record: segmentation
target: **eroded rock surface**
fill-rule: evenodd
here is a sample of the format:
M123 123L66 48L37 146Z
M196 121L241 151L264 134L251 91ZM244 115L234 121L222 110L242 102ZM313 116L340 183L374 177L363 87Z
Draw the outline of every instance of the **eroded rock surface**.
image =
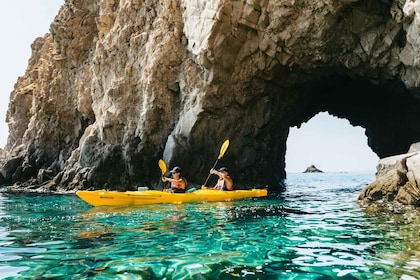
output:
M359 197L360 201L365 203L388 204L395 204L399 203L405 205L420 206L420 155L419 142L411 146L409 153L385 158L380 160L377 167L376 180L363 189Z
M169 166L177 165L182 167L191 184L202 184L218 154L220 146L225 139L230 139L230 147L219 163L229 167L238 186L267 185L273 190L281 188L280 181L285 178L284 163L289 127L299 126L321 111L349 120L352 125L365 127L371 149L380 157L404 153L411 144L420 140L420 104L418 90L420 83L418 27L420 18L418 1L328 0L309 1L245 0L192 1L120 0L67 0L51 25L50 33L32 44L33 53L24 76L19 78L11 95L7 117L10 131L1 178L3 185L16 184L20 186L41 185L43 190L71 190L91 188L133 189L140 185L159 187L160 173L157 162L162 157Z

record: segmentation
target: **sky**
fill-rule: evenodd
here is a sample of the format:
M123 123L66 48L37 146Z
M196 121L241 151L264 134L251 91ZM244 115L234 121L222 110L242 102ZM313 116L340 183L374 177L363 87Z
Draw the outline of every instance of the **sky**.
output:
M24 75L31 53L31 43L38 37L42 37L49 32L49 26L53 21L64 1L65 0L13 0L9 1L2 1L2 15L0 18L0 30L3 38L0 47L0 67L1 71L0 88L0 148L4 148L7 142L8 131L8 127L5 121L10 96L18 77Z
M366 171L374 171L379 159L370 149L367 144L367 138L364 134L364 129L357 127L352 127L347 120L335 118L325 113L320 113L299 128L291 128L287 143L286 162L286 172L302 172L312 164L325 172ZM10 96L18 77L24 75L31 53L30 45L37 37L41 37L49 32L49 27L65 0L14 0L2 2L2 8L3 12L0 18L0 24L3 40L0 46L0 67L1 71L0 96L0 147L2 148L7 144L8 129L5 119Z

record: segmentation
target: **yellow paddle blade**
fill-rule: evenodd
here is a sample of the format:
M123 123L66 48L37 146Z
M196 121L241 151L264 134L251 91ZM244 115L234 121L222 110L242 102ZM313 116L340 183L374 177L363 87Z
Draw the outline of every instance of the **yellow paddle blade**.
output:
M221 147L220 152L218 159L221 159L226 151L229 145L229 140L225 140L225 141Z
M167 169L165 162L161 159L160 159L158 163L159 166L162 172L162 175L166 173Z

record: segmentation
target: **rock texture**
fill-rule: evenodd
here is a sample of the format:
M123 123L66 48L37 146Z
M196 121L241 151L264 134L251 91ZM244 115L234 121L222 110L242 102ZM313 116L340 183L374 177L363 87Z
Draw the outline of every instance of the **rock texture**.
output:
M363 203L390 204L397 204L410 205L420 207L420 143L416 143L411 146L409 153L385 158L381 159L377 167L376 180L372 183L365 187L359 196L359 200Z
M212 165L224 140L230 138L230 146L220 163L229 167L238 186L269 185L272 190L280 189L285 167L286 141L290 127L301 125L319 112L326 111L335 116L348 119L350 124L365 127L369 145L380 158L406 152L411 143L420 141L419 59L420 47L418 37L420 25L419 1L347 0L217 0L213 1L191 0L66 0L50 28L50 33L36 40L32 46L33 53L24 76L19 78L11 95L7 117L10 132L0 179L1 185L42 186L43 190L71 190L91 188L134 189L137 185L159 186L158 159L163 158L169 166L181 165L191 184L202 184Z
M307 167L303 173L323 173L323 171L322 171L313 165L309 165L311 166Z

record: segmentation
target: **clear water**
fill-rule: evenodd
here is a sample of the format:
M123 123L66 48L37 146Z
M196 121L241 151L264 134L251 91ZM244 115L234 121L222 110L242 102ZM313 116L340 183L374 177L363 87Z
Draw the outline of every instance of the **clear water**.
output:
M50 195L0 195L0 278L6 279L276 279L420 279L420 214L415 211L399 214L383 213L359 207L357 197L363 187L374 179L374 175L367 173L335 173L309 174L295 173L288 175L288 191L282 195L227 203L195 203L180 205L152 205L133 208L91 207L73 195L54 196Z

